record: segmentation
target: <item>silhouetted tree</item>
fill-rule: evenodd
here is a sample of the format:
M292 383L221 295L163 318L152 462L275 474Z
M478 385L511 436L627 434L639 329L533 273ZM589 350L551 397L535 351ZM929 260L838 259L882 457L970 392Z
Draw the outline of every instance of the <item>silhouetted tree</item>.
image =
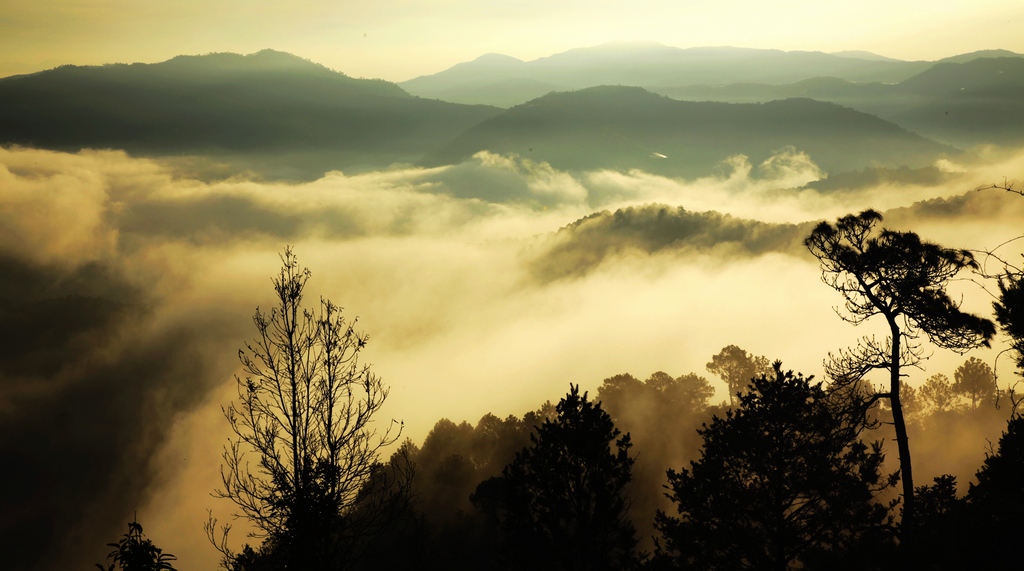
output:
M956 476L946 475L935 477L931 485L917 487L916 496L918 503L918 527L915 533L914 551L905 554L908 560L913 562L915 568L932 571L976 568L972 561L974 549L969 538L970 530L966 527L967 503L965 499L957 496Z
M324 299L316 313L302 307L303 293L310 271L300 267L291 248L284 249L281 272L272 280L278 303L268 314L257 309L253 318L259 335L238 352L245 376L237 379L238 399L223 410L236 437L224 449L221 471L223 487L214 493L231 500L267 542L259 551L265 560L273 559L292 569L346 569L382 513L369 507L361 493L365 484L376 474L378 450L396 440L392 425L380 435L370 425L389 393L384 383L358 358L368 339L341 315L341 308ZM230 567L234 554L227 545L228 526L222 527L222 537L216 537L216 521L211 517L207 524L208 537L222 551Z
M632 401L636 400L637 395L645 394L645 383L628 373L621 373L605 379L598 390L597 397L603 408L616 418L620 412L627 412L632 406Z
M162 549L156 547L150 539L145 538L142 526L134 519L128 523L128 530L117 543L111 543L107 545L114 548L106 557L112 561L106 568L97 562L96 566L102 571L112 571L116 568L126 571L176 571L170 562L177 559L173 554L163 553Z
M375 464L368 479L364 483L348 519L356 523L345 539L354 546L347 551L356 555L345 566L358 570L379 569L409 569L422 568L424 564L428 531L422 514L417 508L421 499L412 485L416 478L416 467L410 456L411 451L409 444L405 444L392 454L388 462Z
M516 453L529 443L529 438L534 426L541 423L543 411L532 411L524 414L522 420L510 414L503 420L492 414L485 414L477 423L473 430L470 443L470 454L482 480L500 474L504 467L514 459ZM550 414L554 414L552 404Z
M496 522L501 535L502 552L513 569L592 570L628 569L637 561L634 549L637 542L634 529L626 516L628 501L624 489L631 478L633 459L629 457L630 435L622 436L600 404L589 401L586 394L580 395L577 385L556 405L557 417L544 421L531 436L531 445L520 451L499 477L482 482L471 499Z
M531 424L512 415L503 420L491 414L484 415L475 427L467 422L456 424L448 419L439 419L425 438L421 447L412 446L410 457L416 466L417 478L413 485L419 498L420 506L428 520L435 526L442 526L462 512L473 509L468 498L482 480L500 475L506 465L514 459L516 453L529 443L533 424L540 423L534 411L524 416Z
M946 567L950 569L968 568L957 564L966 561L974 568L1007 569L1020 567L1020 556L1016 546L1024 532L1024 441L1024 420L1019 411L1020 400L1011 388L1011 418L998 442L998 448L989 454L976 475L977 482L970 485L966 500L967 515L963 543L970 547L970 555ZM1024 268L991 252L986 253L1003 264L1003 272L998 277L999 296L993 304L996 319L1002 330L1010 339L1010 350L1018 367L1018 374L1024 374ZM1022 195L1023 191L1005 183L991 187Z
M892 425L892 411L887 399L877 399L877 389L866 383L861 383L857 385L861 393L849 400L855 401L850 408L864 410L865 403L878 404L867 409L867 428L870 430ZM922 428L925 421L928 417L926 408L928 404L921 396L920 389L908 384L905 380L901 380L901 402L906 422L910 425L919 422ZM848 388L836 384L835 388Z
M628 374L615 375L604 380L598 391L598 400L618 425L629 424L644 432L648 425L655 429L652 435L663 441L662 434L665 423L672 423L683 417L689 418L702 413L708 408L714 389L706 378L690 373L675 378L659 370L642 382Z
M660 371L651 375L645 382L654 399L663 404L664 412L669 414L673 411L684 410L698 412L706 409L714 393L714 389L705 377L690 373L674 378L666 373Z
M1010 339L1010 347L1008 351L1014 359L1018 368L1017 374L1024 377L1024 265L1019 261L1012 261L996 253L997 250L1018 240L1024 239L1024 234L1004 242L994 250L984 251L985 258L997 260L1002 266L1002 270L994 275L983 271L979 272L983 277L996 279L999 291L997 299L993 304L996 319L1002 330ZM976 189L978 190L997 189L1024 196L1024 190L1017 187L1017 183L1007 182L1004 178L1004 183ZM1019 382L1011 383L1008 392L1014 413L1022 401L1017 389Z
M707 379L691 372L674 378L665 372L657 371L642 382L629 374L621 374L605 379L598 391L597 398L620 430L629 432L636 456L632 471L633 480L629 486L631 520L637 528L641 551L653 549L654 523L651 515L655 510L668 508L669 504L661 490L666 470L694 459L699 445L699 436L696 431L704 422L710 419L709 402L715 391Z
M917 487L917 493L920 505L919 506L923 519L935 520L935 518L951 514L962 508L963 499L956 496L956 476L946 474L941 476L934 477L931 485Z
M854 350L842 351L827 364L827 373L838 383L859 383L868 372L877 369L889 370L889 391L875 396L889 399L897 441L903 490L903 527L908 531L912 529L914 513L914 488L909 441L901 402L900 383L902 367L918 364L922 357L917 339L923 332L931 342L941 347L961 352L987 345L995 332L994 324L986 319L960 311L959 306L945 292L946 283L962 269L978 267L970 252L945 248L921 240L917 234L875 228L883 218L877 211L867 210L857 215L848 215L837 220L836 225L821 222L804 241L809 250L821 262L823 281L844 296L846 311L839 316L856 325L876 315L882 315L889 325L889 336L883 343L866 336Z
M901 379L901 401L906 419L910 420L920 416L922 409L922 399L919 390L912 386L906 384Z
M928 378L918 391L918 395L930 414L941 413L956 409L958 399L953 386L946 375L938 373Z
M857 438L864 419L846 417L832 406L825 390L808 378L781 370L781 363L775 363L772 375L753 379L735 407L699 431L704 440L700 458L687 469L668 471L669 497L677 504L677 517L659 511L655 519L665 541L658 549L659 558L667 558L680 568L710 571L747 569L758 570L808 568L815 562L825 568L836 568L839 562L855 553L864 553L863 545L883 546L888 536L888 508L872 500L876 493L894 484L893 478L882 477L883 456L880 443L866 445Z
M1024 271L1008 267L1006 273L999 280L1000 297L994 304L996 319L1005 333L1011 338L1011 345L1019 369L1024 370Z
M954 375L955 381L952 388L954 393L964 397L970 401L972 410L976 410L984 401L994 406L997 390L995 375L991 367L983 361L975 357L971 357L955 370Z
M492 568L496 563L496 535L489 520L468 500L481 481L500 475L505 466L513 461L517 452L529 444L533 427L555 413L553 404L546 402L539 410L528 412L521 419L511 414L503 419L487 413L474 426L467 422L455 423L447 419L439 420L425 438L421 448L408 441L403 446L417 474L410 487L414 500L414 517L422 524L418 529L422 534L401 542L401 549L377 558L394 568L441 568L453 571ZM397 565L399 557L408 563Z
M730 345L723 348L719 353L712 357L712 361L705 365L708 371L718 376L726 383L729 394L730 404L735 404L739 392L747 387L749 381L753 378L771 373L771 364L766 357L752 355L735 345Z
M989 455L976 475L977 482L970 485L967 496L972 534L969 539L972 546L974 567L981 569L1008 569L1020 567L1019 541L1024 534L1024 418L1018 415L1009 421L994 453Z

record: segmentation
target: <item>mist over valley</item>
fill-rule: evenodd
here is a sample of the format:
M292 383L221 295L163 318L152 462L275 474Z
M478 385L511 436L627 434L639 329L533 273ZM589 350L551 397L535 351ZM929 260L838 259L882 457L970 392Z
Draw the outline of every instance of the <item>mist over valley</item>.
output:
M356 78L280 50L181 56L159 63L59 67L0 79L0 325L9 335L0 350L0 452L17 466L15 481L0 491L0 543L15 569L45 570L87 567L102 559L133 514L181 570L216 567L220 556L204 535L208 512L235 525L232 542L259 545L246 521L231 521L232 503L209 495L222 484L223 448L232 434L221 408L238 399L239 349L254 340L253 310L270 311L286 246L310 272L302 304L333 300L368 338L359 358L391 389L371 427L402 423L401 437L380 449L379 461L393 468L400 449L418 469L417 533L391 528L384 535L422 548L365 547L384 567L409 565L408 554L463 569L489 562L485 534L486 480L499 477L545 421L557 419L571 385L601 401L621 432L632 434L633 473L626 512L643 549L653 553L657 508L674 515L675 504L665 495L666 471L688 468L701 456L700 427L740 403L710 361L730 345L829 383L823 361L865 336L887 336L884 320L853 326L835 315L842 298L822 281L821 265L803 243L820 223L874 208L889 228L973 254L981 266L959 273L947 289L963 310L991 319L1004 261L1019 262L1024 200L1016 191L1024 165L1023 58L1010 50L975 52L935 61L905 61L858 51L835 53L612 43L525 61L496 53L402 83ZM903 372L917 395L937 373L951 378L970 356L994 368L1000 403L924 399L908 406L917 484L953 473L962 497L1014 411L1006 392L1020 376L1002 332L986 347L958 355L919 338L927 359ZM885 472L899 468L889 409L875 407L882 424L863 433L864 440L884 440ZM888 372L868 372L864 384L883 392ZM877 497L882 504L900 496L893 487Z

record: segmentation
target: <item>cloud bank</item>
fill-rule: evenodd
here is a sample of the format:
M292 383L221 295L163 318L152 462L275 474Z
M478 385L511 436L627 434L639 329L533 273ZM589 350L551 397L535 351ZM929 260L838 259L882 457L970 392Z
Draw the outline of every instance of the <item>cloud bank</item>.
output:
M0 147L0 317L8 342L0 350L0 452L18 464L18 486L5 488L0 534L17 568L51 569L93 564L135 511L157 543L180 558L181 568L212 566L217 556L202 537L207 508L224 519L232 508L210 498L227 429L218 409L232 397L237 348L252 335L251 312L273 302L270 281L283 246L290 243L313 272L308 300L322 295L340 304L372 338L365 357L393 389L385 414L406 421L407 435L419 441L437 419L518 414L562 393L571 381L593 391L604 378L625 371L641 376L657 370L701 373L710 356L729 343L785 362L788 367L816 374L826 353L850 344L863 333L839 321L832 312L839 298L819 281L818 268L799 245L810 224L869 207L887 211L886 224L916 231L947 246L990 248L1020 233L1024 199L1004 192L972 190L1024 171L1024 153L984 157L976 164L937 165L957 176L880 176L869 185L838 182L821 190L806 185L824 175L806 156L790 148L758 166L736 156L716 176L694 180L670 179L636 171L571 174L518 157L481 153L465 163L428 169L405 167L350 176L337 171L302 185L237 178L204 182L170 163L107 151L68 153ZM966 306L987 315L987 297L973 283L960 282ZM951 371L960 357L936 354L928 368Z

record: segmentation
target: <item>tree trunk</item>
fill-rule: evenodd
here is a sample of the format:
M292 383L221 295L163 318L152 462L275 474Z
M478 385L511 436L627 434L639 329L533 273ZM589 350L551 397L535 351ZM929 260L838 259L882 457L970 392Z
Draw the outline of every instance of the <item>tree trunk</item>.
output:
M900 344L901 340L899 327L895 323L891 323L892 340L890 388L890 402L893 414L893 418L899 455L900 473L903 491L903 512L901 528L905 535L913 528L915 501L909 440L900 397Z

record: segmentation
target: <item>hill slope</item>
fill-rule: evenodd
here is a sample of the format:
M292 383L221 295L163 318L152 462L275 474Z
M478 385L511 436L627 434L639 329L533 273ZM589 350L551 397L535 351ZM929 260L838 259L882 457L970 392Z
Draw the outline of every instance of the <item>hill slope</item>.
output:
M143 154L222 152L226 153L331 152L337 169L356 160L386 165L393 160L414 160L481 120L496 114L499 110L482 106L467 106L415 98L393 83L377 80L355 79L292 55L266 50L251 55L223 54L178 57L159 64L119 64L96 67L66 66L43 72L0 80L0 142L63 149L109 146Z
M572 92L554 93L513 108L468 130L431 159L434 163L455 162L483 149L503 153L515 153L565 169L638 168L654 173L688 176L708 174L720 161L734 154L746 154L756 165L787 145L808 152L821 167L832 172L862 169L868 166L923 166L952 149L923 138L873 116L833 104L803 99L791 99L762 104L736 104L676 101L639 88L606 86Z
M942 63L896 86L902 93L914 93L921 99L918 104L890 115L891 120L924 135L964 146L985 143L1012 145L1024 144L1024 58L1015 57L977 59L966 63Z
M835 78L819 78L786 85L752 84L735 84L721 87L697 86L658 89L659 93L683 100L746 103L792 97L805 97L832 102L876 115L920 134L959 146L968 146L980 143L1023 144L1024 138L1024 57L987 57L1001 52L983 52L984 56L959 63L953 62L962 58L951 58L897 84L855 83Z

